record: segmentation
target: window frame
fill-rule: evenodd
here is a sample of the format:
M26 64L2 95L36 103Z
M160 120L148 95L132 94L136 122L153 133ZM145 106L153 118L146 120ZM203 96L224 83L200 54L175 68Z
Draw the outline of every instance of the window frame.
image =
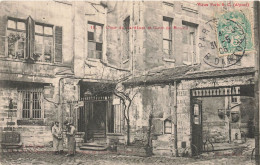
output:
M7 17L6 28L7 29L6 34L7 38L6 43L7 41L6 48L6 53L5 53L8 58L17 59L25 59L26 57L26 32L27 34L26 25L26 20L24 19L17 18L11 17ZM23 41L24 45L23 52L24 53L23 57L19 58L17 57L16 53L19 49L18 48L18 43L20 39L16 41L15 42L14 49L15 53L14 57L9 57L13 55L9 54L9 43L8 39L10 31L14 32L16 34L20 33L24 33L25 34L24 38L25 36L25 41ZM17 26L18 22L23 22L25 26L24 28L26 29L23 30L19 30ZM8 27L8 22L10 21L8 20L16 22L15 23L15 29L13 28Z
M44 40L45 42L45 37L51 37L52 39L52 44L50 62L42 61L35 60L36 62L47 63L53 63L55 62L54 58L55 60L55 45L54 32L55 34L54 29L54 25L48 24L43 23L35 22L35 24L34 28L36 28L36 26L42 26L42 31L43 29L42 33L37 33L35 29L34 34L35 38L34 45L35 43L34 48L34 54L38 53L36 51L36 36L40 36L44 37L41 39L43 40L42 43L42 54L41 56L45 57L45 45ZM44 30L45 28L46 27L52 28L52 35L47 34L43 34L46 32Z
M44 119L44 111L43 92L43 88L33 88L29 89L19 89L18 91L19 99L19 103L17 103L21 106L19 107L20 113L20 118L24 120L37 120ZM39 104L40 109L36 108L34 108L34 106L36 102L34 102L34 94L37 94L38 96L37 100ZM29 95L28 100L25 98L27 94ZM24 106L26 103L27 108L24 108ZM39 110L38 115L35 113ZM37 116L38 116L39 114L39 117L34 117Z
M166 22L167 22L168 25L169 23L169 29L166 29L166 27L163 27L163 43L162 48L164 56L165 57L167 55L166 59L171 59L171 58L173 55L173 44L172 46L173 40L172 28L173 22L173 18L168 17L164 16L163 17L163 25L165 21ZM170 31L168 32L169 34L169 38L164 38L164 31L166 30ZM168 43L169 49L166 49L164 47L164 42L166 41ZM168 53L165 53L165 50L167 50Z
M171 120L167 119L165 121L164 119L163 127L164 125L163 132L164 130L164 134L172 134L172 124ZM170 126L166 126L167 123L170 123ZM166 129L170 129L169 133L167 130L166 132Z
M104 25L102 24L90 21L88 21L87 24L87 44L88 42L87 47L87 59L92 59L101 60L103 59L104 43ZM89 52L90 54L89 47L89 42L94 43L95 43L95 55L94 56L96 57L90 57L89 54L90 56ZM96 30L97 30L96 26L100 26L101 28L101 42L98 42L96 38ZM90 31L89 30L89 26L93 26L94 28L94 32L90 32L93 33L93 40L89 40L89 35ZM103 45L101 47L102 50L97 50L97 45L99 44ZM96 52L99 52L101 54L100 58L97 58L97 54Z
M191 63L193 65L198 63L199 62L198 57L199 59L199 56L196 44L197 44L198 40L198 24L192 23L193 22L184 21L183 19L182 23L182 27L183 26L187 27L187 32L183 33L182 34L182 44L184 45L183 48L186 48L187 44L189 47L189 52L182 52L186 54L187 54L187 60L183 60L183 62ZM184 44L184 37L185 37L187 41ZM188 30L192 28L195 31ZM185 27L184 31L186 29ZM183 35L185 34L186 36Z
M28 30L28 22L27 22L30 17L30 16L26 19L17 18L15 17L7 16L6 25L5 37L6 36L4 43L5 42L4 46L5 48L4 53L6 58L18 61L22 61L26 60L31 57L33 57L32 60L36 63L51 64L49 65L56 64L63 64L63 60L60 62L56 62L55 59L56 54L56 50L55 33L56 35L55 27L59 27L52 24L43 23L41 22L37 22L32 19L33 23L33 29ZM24 47L24 54L22 58L19 58L15 55L12 56L9 52L8 39L8 35L10 31L17 33L23 32L25 36ZM44 41L45 41L44 37L52 37L52 44L49 44L51 51L50 58L52 58L48 61L45 60L45 58L41 61L34 59L34 57L36 53L36 49L35 47L36 43L35 36L43 36L42 51L42 56L46 56L44 51L45 47ZM52 33L51 35L47 34L43 34L45 33L44 30L42 34L38 33L36 33L35 29L36 25L44 26L43 27L43 28L47 27L51 27L52 29ZM25 30L23 30L17 29L17 24L19 22L23 22L25 25ZM8 22L9 20L13 21L16 23L15 25L16 29L8 27ZM34 39L30 41L27 40L29 40L27 37L28 33L32 33ZM28 53L28 49L27 51L29 45L33 46L32 47L32 54ZM63 49L63 47L61 43L61 52ZM27 43L29 43L33 41L32 45ZM63 35L63 31L61 31L61 35ZM17 50L15 47L15 52L16 54ZM61 56L62 60L63 58L63 53Z

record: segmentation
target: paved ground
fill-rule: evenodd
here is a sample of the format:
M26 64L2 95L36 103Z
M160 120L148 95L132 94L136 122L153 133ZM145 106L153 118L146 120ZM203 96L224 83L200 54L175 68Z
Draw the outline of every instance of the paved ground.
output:
M250 156L226 154L224 155L219 154L203 155L199 158L167 157L157 157L159 156L146 157L130 156L118 155L114 153L107 153L103 152L95 153L87 152L89 153L78 153L73 157L65 157L65 154L61 155L55 155L51 152L6 152L1 154L1 159L0 161L2 165L17 164L25 165L32 164L39 165L43 164L54 165L59 165L63 164L72 165L83 165L87 164L100 165L98 164L106 165L117 164L121 165L126 164L178 164L201 165L201 164L210 165L227 165L231 164L242 165L246 165L255 164L250 160Z
M64 165L62 164L71 165L106 165L111 165L115 164L122 165L126 164L130 165L139 164L154 164L158 165L165 164L173 164L180 165L184 164L193 165L227 165L231 164L240 165L253 165L255 161L251 161L251 154L253 147L252 145L248 145L248 147L242 150L238 150L232 151L233 150L205 153L196 158L172 157L161 157L157 156L147 157L129 156L123 155L117 155L116 153L104 151L103 152L79 151L77 153L74 157L66 157L65 154L59 155L54 155L50 148L26 148L22 151L16 152L4 152L0 154L0 164L5 165L15 164L26 165L31 165L29 164L38 165Z

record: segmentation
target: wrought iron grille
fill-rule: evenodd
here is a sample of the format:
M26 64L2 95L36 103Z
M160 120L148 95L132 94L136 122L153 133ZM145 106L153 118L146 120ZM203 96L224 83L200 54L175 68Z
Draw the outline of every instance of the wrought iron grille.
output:
M21 93L22 99L22 118L32 118L37 119L42 117L42 90L40 89L35 89L31 90L21 90L17 92Z

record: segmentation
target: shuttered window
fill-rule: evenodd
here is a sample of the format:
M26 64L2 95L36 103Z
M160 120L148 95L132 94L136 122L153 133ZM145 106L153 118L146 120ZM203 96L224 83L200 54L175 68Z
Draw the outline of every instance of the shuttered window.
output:
M0 29L0 56L5 56L6 48L5 49L6 37L7 39L6 34L7 18L6 16L2 16L1 18L0 16L0 26L1 24Z
M58 63L62 63L63 56L62 49L62 27L36 22L29 16L27 19L22 19L10 17L0 17L0 21L1 25L0 30L0 56L6 56L10 58L17 59L29 59L32 61L36 61L48 63L52 63L53 62ZM98 45L98 49L100 49L100 45Z
M62 38L63 40L62 35L62 27L58 26L56 26L55 29L55 62L60 63L62 62Z

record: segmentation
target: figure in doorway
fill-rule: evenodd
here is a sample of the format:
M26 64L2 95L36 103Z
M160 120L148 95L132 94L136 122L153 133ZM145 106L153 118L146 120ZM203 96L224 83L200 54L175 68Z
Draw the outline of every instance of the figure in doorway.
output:
M67 129L67 134L66 132L67 137L67 141L68 153L66 156L74 156L75 154L76 145L75 138L76 130L74 126L73 126L71 122L66 121L65 120L64 125L66 125Z
M63 143L62 134L62 130L59 126L59 122L57 121L55 121L53 126L52 127L53 144L54 152L55 150L54 154L62 154L63 152Z

